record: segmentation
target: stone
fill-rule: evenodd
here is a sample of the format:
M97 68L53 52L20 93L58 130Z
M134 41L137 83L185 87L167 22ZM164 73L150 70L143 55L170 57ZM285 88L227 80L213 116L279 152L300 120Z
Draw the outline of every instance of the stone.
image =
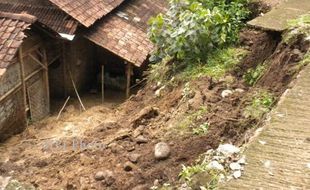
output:
M246 160L245 156L242 156L241 160L240 158L238 162L240 165L245 165L246 164Z
M127 161L124 165L124 170L128 172L133 170L134 166L135 167L133 163L128 161L128 163Z
M236 170L233 174L233 177L236 179L240 178L242 174L240 170L237 171Z
M4 177L0 176L0 189L5 189L5 188L9 183L11 179L11 177Z
M222 90L221 97L224 98L225 98L233 94L233 91L229 90L224 90L223 92Z
M96 181L100 181L104 180L105 176L105 173L102 171L100 171L96 173L94 177Z
M243 93L246 91L244 89L238 88L234 90L236 91L234 92Z
M171 152L170 147L167 143L163 142L159 142L161 143L157 143L155 146L154 153L154 155L157 160L161 160L166 159L169 157Z
M139 136L134 140L139 144L148 143L148 139L141 135Z
M211 169L222 171L224 170L223 164L222 166L218 161L213 161L208 164L208 168Z
M226 156L230 156L234 154L236 154L240 152L240 148L237 147L231 144L223 144L225 145L220 145L217 150L219 152Z
M230 169L234 171L237 170L241 170L241 165L238 163L234 162L230 164Z
M130 154L128 157L129 160L133 163L138 163L138 161L141 156L140 154Z
M136 186L133 188L131 189L134 190L149 190L148 186L146 185L140 185Z

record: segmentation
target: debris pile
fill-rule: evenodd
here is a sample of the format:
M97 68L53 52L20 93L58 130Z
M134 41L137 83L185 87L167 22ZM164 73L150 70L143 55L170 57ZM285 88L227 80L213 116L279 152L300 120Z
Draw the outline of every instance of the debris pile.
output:
M220 180L221 182L228 181L234 178L236 179L240 178L244 169L244 167L246 163L245 156L241 156L240 153L240 148L230 144L223 144L225 145L221 145L215 150L211 149L206 153L205 162L209 161L208 168L216 170L221 171Z

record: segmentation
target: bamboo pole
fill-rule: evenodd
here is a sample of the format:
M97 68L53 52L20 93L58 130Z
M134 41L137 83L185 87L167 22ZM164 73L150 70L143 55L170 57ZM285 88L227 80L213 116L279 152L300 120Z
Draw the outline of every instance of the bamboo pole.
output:
M75 92L77 96L81 106L84 112L85 110L86 112L86 108L85 108L83 103L81 99L77 89L74 81L72 75L71 71L68 69L69 75L71 79L72 84L74 88Z
M25 119L27 119L27 111L26 113L27 105L27 97L26 88L25 75L24 68L23 53L22 46L21 46L18 51L20 67L21 80L23 95L23 99L24 107L23 111ZM27 126L27 123L26 124Z
M59 112L56 120L60 120L59 119L61 115L61 114L65 108L67 104L71 97L69 96L66 100L63 106Z
M48 65L47 54L46 49L47 48L43 47L43 64L45 65L46 69L44 71L44 76L46 91L47 100L48 114L50 111L50 96L49 81Z
M104 82L105 82L104 77L104 71L105 69L103 64L101 67L101 85L102 99L102 105L104 103L105 99L105 95Z
M130 90L131 78L132 67L131 63L129 63L125 61L125 64L127 64L127 73L126 71L127 78L126 76L127 80L125 81L127 81L126 88L126 98L129 98L130 94Z

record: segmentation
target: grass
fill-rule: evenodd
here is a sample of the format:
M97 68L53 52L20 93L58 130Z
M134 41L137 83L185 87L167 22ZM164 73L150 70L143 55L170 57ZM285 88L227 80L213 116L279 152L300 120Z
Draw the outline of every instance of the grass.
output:
M253 86L255 85L257 81L261 78L264 73L266 69L266 64L259 64L256 68L252 68L250 69L244 74L243 78L248 85Z
M212 53L209 57L207 63L192 64L188 65L184 71L180 73L179 79L180 77L184 80L190 80L195 79L206 76L211 77L216 79L220 79L222 77L228 72L234 69L237 64L240 63L241 59L246 55L247 51L241 48L228 48L224 49L218 50Z
M264 114L270 111L272 106L273 106L275 98L274 97L272 94L264 90L260 90L253 95L252 95L250 104L246 107L243 113L243 115L247 118L253 118L258 119L262 118Z
M189 128L194 127L196 121L200 119L201 119L202 116L206 113L207 113L207 109L205 107L201 107L201 108L197 110L197 111L190 114L185 117L185 119L181 120L183 121L179 123L178 128L184 130L191 129Z
M220 49L215 51L209 55L207 63L189 63L185 65L174 63L176 64L171 64L172 59L167 59L160 63L155 64L150 67L149 71L148 80L152 82L158 83L164 85L170 85L174 86L182 82L186 82L197 79L201 77L207 76L212 78L219 79L223 77L230 71L234 69L237 64L246 56L247 52L246 50L241 48L230 47L228 48Z
M179 175L180 179L184 181L190 186L196 184L192 184L192 182L195 183L194 180L194 176L197 174L203 174L198 180L204 181L203 188L208 190L212 190L216 189L217 186L219 181L219 177L221 173L222 172L213 169L209 169L208 164L208 162L204 161L200 163L192 166L182 166L182 170Z
M303 35L306 40L310 40L310 14L305 14L296 19L288 21L288 26L291 28L287 31L289 32L284 33L283 38L285 43L289 44L297 40L298 36Z

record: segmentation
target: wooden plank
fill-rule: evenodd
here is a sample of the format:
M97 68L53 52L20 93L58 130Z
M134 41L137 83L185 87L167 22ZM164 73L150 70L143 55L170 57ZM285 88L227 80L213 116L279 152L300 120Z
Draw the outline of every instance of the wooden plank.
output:
M127 64L126 71L127 69L126 73L127 77L126 76L127 80L125 81L127 81L126 88L126 98L129 98L130 94L131 77L132 69L132 64L128 62L125 61L125 64Z
M102 104L103 104L105 99L104 82L105 82L104 79L104 71L105 69L103 64L101 67L101 86L102 100Z
M27 99L26 88L25 73L24 68L23 53L22 46L21 46L18 51L18 55L19 59L20 69L21 81L23 96L24 113L25 120L26 118L27 120L27 115L26 111L27 107Z
M37 63L42 66L46 71L47 69L47 68L45 64L44 63L40 63L42 62L40 61L36 58L30 53L29 56L30 57Z
M43 53L43 64L44 64L46 68L44 72L44 79L46 91L47 104L48 114L50 111L50 94L49 83L48 68L48 63L46 49L44 46L43 50L42 55Z
M69 75L71 79L72 84L74 88L76 94L80 103L83 110L84 111L86 111L86 109L81 99L77 89L74 81L72 75L71 71L68 69Z

